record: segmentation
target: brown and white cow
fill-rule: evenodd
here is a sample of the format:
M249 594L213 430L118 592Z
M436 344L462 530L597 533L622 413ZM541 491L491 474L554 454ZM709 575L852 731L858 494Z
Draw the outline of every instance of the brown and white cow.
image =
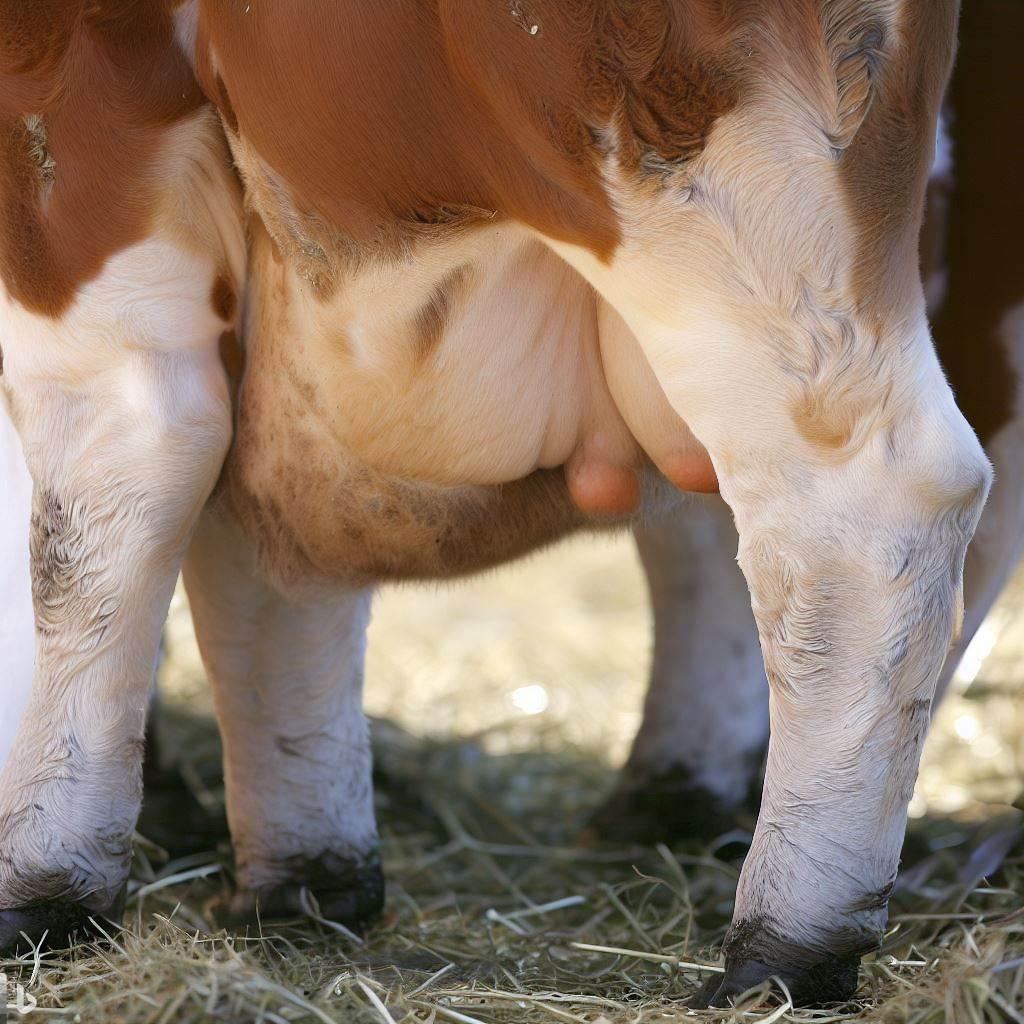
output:
M381 900L366 727L358 704L371 585L386 579L449 577L492 565L587 525L656 520L667 480L686 490L719 487L739 531L739 555L771 687L771 742L761 817L740 882L724 980L701 999L718 1002L775 973L803 1000L846 996L855 985L859 956L878 942L933 694L957 618L963 559L991 481L991 468L948 388L930 341L916 241L942 94L955 46L955 0L426 0L369 4L225 0L0 0L0 323L4 389L32 482L30 541L35 643L31 693L0 781L0 947L118 910L140 796L139 751L159 631L181 561L225 742L225 774L239 878L228 916L289 911L309 884L328 914L361 923ZM682 577L664 564L686 554L663 527L642 526L655 591ZM685 696L713 718L716 704L696 685ZM706 530L710 551L731 538L721 521ZM750 702L752 733L764 714Z

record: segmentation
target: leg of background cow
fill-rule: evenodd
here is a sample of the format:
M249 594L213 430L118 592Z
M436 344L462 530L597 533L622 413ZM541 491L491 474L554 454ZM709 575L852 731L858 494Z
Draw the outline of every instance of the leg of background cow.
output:
M215 282L243 275L244 250L237 197L217 124L208 113L198 113L169 130L160 165L169 194L154 213L150 236L110 256L95 278L80 286L71 304L57 316L32 311L8 297L2 304L4 386L32 479L31 562L36 652L31 696L0 780L0 949L16 945L22 932L58 943L92 916L117 914L129 866L131 839L140 804L140 765L145 713L159 636L188 536L222 464L230 433L229 403L218 338L228 325L224 302L210 302Z
M654 617L654 652L643 720L617 789L591 822L602 835L650 841L712 834L730 827L733 812L744 803L761 765L768 741L768 690L746 582L736 563L737 535L731 512L719 496L693 497L680 507L640 523L634 533L646 574Z
M364 651L371 595L369 590L339 591L302 599L288 599L258 574L254 548L243 534L215 508L205 514L186 559L185 578L202 655L213 687L224 746L228 817L236 859L236 889L225 917L232 923L301 913L301 888L309 887L327 917L359 928L379 912L383 897L383 880L377 854L368 727L361 706Z
M31 513L31 480L25 462L19 438L0 393L0 663L4 667L0 671L0 770L4 765L31 690L35 640L29 568L29 525Z

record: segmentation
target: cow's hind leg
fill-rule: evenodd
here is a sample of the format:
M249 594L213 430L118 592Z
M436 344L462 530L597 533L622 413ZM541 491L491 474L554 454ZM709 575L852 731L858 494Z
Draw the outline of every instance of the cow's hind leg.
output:
M718 496L688 499L686 504L640 523L634 532L648 582L654 618L654 653L642 724L615 791L592 819L593 826L602 837L652 841L706 836L727 829L752 788L766 751L768 738L768 688L746 582L736 563L737 535L729 507Z
M303 889L309 889L326 917L359 929L379 913L383 898L383 880L377 854L368 727L361 707L363 660L370 601L369 590L340 590L297 598L284 595L258 573L254 547L234 523L215 508L204 515L186 559L185 577L199 643L214 692L223 740L228 817L236 859L236 887L220 917L231 925L297 915L304 909Z
M178 125L160 166L168 201L154 210L149 235L112 255L61 311L42 311L8 293L0 304L4 361L2 382L33 483L30 535L30 564L35 623L35 662L32 692L0 780L0 950L17 945L23 932L36 941L46 932L51 945L86 927L89 917L117 916L128 872L132 835L139 808L144 719L159 635L190 530L217 477L230 434L229 400L217 343L232 314L229 303L210 300L221 277L225 295L242 272L244 254L236 196L215 121L201 111Z

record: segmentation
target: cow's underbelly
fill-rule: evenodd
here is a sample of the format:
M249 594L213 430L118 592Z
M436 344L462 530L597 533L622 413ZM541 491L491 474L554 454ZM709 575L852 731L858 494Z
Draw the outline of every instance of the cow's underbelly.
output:
M476 571L512 558L586 525L627 521L641 503L641 477L652 474L652 460L684 487L709 490L715 482L706 457L667 402L625 327L601 304L588 285L539 242L514 225L497 225L431 245L428 256L361 269L328 294L315 292L257 225L252 247L246 322L246 370L239 397L239 425L226 475L227 491L236 513L258 541L266 565L282 579L327 578L342 580L445 577Z

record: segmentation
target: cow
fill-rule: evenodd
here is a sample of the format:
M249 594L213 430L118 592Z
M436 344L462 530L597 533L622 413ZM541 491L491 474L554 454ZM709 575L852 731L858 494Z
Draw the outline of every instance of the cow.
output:
M0 948L47 934L52 942L120 910L138 807L145 713L162 622L182 568L222 733L237 886L220 909L230 925L292 912L308 886L327 915L361 926L382 903L367 731L359 704L371 588L394 579L444 579L487 568L581 529L635 523L654 587L669 602L690 547L676 540L691 512L672 491L720 491L724 504L688 536L711 551L740 543L728 600L752 606L771 703L744 700L752 664L724 658L747 748L730 785L737 792L768 717L771 731L761 813L739 884L724 973L695 1003L716 1005L774 974L803 1002L850 996L861 955L878 944L935 687L960 619L963 561L993 478L989 461L954 400L931 341L918 262L918 231L956 34L956 0L436 0L291 4L278 0L4 0L0 5L0 324L5 398L32 488L27 532L5 511L10 537L29 549L33 631L30 692L0 780ZM687 684L665 674L669 696L720 722L725 695L710 669Z

